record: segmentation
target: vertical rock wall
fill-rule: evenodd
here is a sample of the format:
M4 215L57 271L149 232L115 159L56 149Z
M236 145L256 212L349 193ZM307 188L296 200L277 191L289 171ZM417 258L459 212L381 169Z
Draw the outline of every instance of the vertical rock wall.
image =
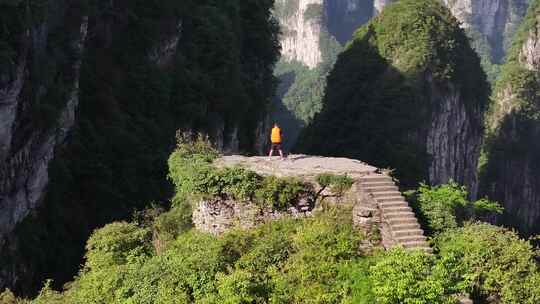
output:
M509 46L513 35L517 29L527 10L529 0L442 0L443 3L450 8L452 12L462 23L464 28L476 31L486 38L491 50L491 54L493 62L500 62L503 58Z
M282 46L282 56L290 61L299 61L311 68L316 67L322 60L322 56L320 48L321 19L323 0L277 0L275 6L281 7L280 20L282 28L281 44Z
M88 18L83 16L67 16L78 13L68 7L63 10L55 12L58 18L35 25L27 30L20 38L24 45L17 56L15 72L12 78L0 86L0 162L0 245L7 234L11 233L17 224L39 205L48 182L48 166L54 155L55 148L64 141L75 121L75 115L79 101L79 80L82 55L88 27ZM51 77L63 77L66 93L56 101L60 104L53 122L45 126L35 124L36 116L35 111L50 90L54 89L50 79L37 79L37 69L46 69L44 62L35 62L36 58L46 57L49 34L66 24L62 22L76 22L76 27L66 29L72 59L64 61L52 56L48 57L49 65L56 65L57 73ZM0 78L9 79L6 75L0 75Z
M540 145L537 140L540 136L540 97L540 36L540 1L535 1L523 26L520 31L493 96L494 101L489 117L487 144L485 148L485 159L481 172L481 193L501 203L505 209L504 214L499 219L503 224L518 228L522 233L528 235L540 233Z
M431 102L434 106L430 124L427 129L426 147L430 160L428 172L430 184L442 184L453 180L468 187L471 196L476 197L478 188L477 169L483 134L483 111L479 108L467 109L465 101L460 90L450 83L447 88L442 88L433 83L430 78L431 95Z

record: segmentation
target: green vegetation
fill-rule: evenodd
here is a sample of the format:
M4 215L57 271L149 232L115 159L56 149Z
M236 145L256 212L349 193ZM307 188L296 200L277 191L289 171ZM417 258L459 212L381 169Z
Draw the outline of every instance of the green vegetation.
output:
M350 177L346 175L338 175L325 173L320 175L316 176L316 180L323 190L324 189L329 188L331 192L339 196L343 195L343 194L353 186L354 180Z
M387 251L376 249L367 254L360 250L360 244L366 241L364 234L353 227L351 214L346 209L334 208L316 212L309 218L284 218L248 230L234 229L217 236L200 232L185 226L182 205L174 205L170 211L161 213L150 210L141 215L133 223L115 222L95 231L87 242L85 263L74 281L66 284L61 292L55 291L48 280L35 300L18 300L8 289L0 295L0 304L42 304L67 303L76 304L121 303L145 304L160 303L232 303L403 304L456 304L460 296L469 293L476 303L488 303L486 299L498 299L501 304L535 304L540 298L540 271L535 260L539 254L529 241L521 240L513 231L483 223L463 223L451 218L444 219L449 225L433 239L434 254L397 248ZM418 190L419 201L428 206L445 204L476 205L465 201L466 190L453 184L428 189L424 184ZM174 154L181 154L192 160L211 159L214 152L202 136L190 145L182 141ZM348 185L350 180L345 176L323 174L316 178L323 185ZM178 169L174 161L170 169L173 180ZM432 224L441 222L435 217L428 217ZM177 183L177 190L186 190Z
M468 39L456 20L447 9L436 1L423 0L419 1L404 0L386 7L383 13L358 30L339 58L328 78L328 83L322 109L299 137L298 151L314 154L351 157L364 160L380 168L397 168L398 178L404 186L412 187L422 180L426 180L429 160L424 136L431 125L431 113L437 109L437 99L432 98L434 94L441 94L452 89L457 89L462 97L470 124L482 129L480 115L486 107L489 88L478 57L469 44Z
M538 251L527 241L519 239L516 233L507 230L503 228L481 223L468 224L461 228L450 230L438 236L435 240L435 246L440 258L440 269L447 278L454 286L455 290L461 290L467 292L480 301L489 297L500 299L500 303L537 303L540 299L540 289L538 285L540 272L536 261L538 257Z
M248 231L232 231L218 238L193 231L182 234L160 255L152 254L148 255L145 248L151 243L141 243L137 250L131 246L138 237L145 234L143 227L134 231L125 224L111 224L98 231L92 238L92 246L87 246L87 261L77 280L61 295L45 288L38 299L47 303L55 303L56 299L69 303L172 303L226 303L286 303L290 302L315 303L345 303L351 299L350 292L356 282L346 274L354 269L361 257L357 250L360 239L351 224L336 214L322 214L312 219L298 220L283 220ZM103 237L105 232L119 236L124 235L127 241L120 241L123 245L110 247L109 237ZM120 247L124 247L129 254L124 254ZM100 257L97 263L95 257Z
M472 202L467 199L468 193L465 187L461 186L454 182L448 184L431 187L422 183L417 191L410 191L407 193L410 201L417 214L423 223L424 227L429 234L433 235L462 226L464 222L472 220L480 220L485 219L487 215L500 214L503 210L498 203L483 199Z

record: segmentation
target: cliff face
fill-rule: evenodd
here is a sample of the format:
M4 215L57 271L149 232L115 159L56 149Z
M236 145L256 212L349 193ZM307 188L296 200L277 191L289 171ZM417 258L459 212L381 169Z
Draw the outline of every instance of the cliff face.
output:
M323 55L327 46L321 42L325 33L330 35L334 39L343 44L349 40L353 32L361 25L368 21L387 1L339 0L335 1L313 0L278 0L275 4L275 14L280 22L282 33L280 40L282 47L282 58L287 61L297 61L304 64L311 70L326 59Z
M329 77L323 108L303 134L299 143L301 151L325 155L336 155L364 159L377 166L396 168L403 186L414 186L418 181L425 180L435 184L447 182L451 179L469 186L473 197L477 189L476 167L482 140L483 126L483 112L488 98L488 86L478 58L470 46L467 38L457 22L447 9L436 3L410 0L401 2L384 10L379 17L357 32L353 43L342 53ZM424 33L412 20L426 20L430 18L441 24L437 32ZM448 41L455 42L449 46Z
M454 15L462 22L464 28L469 30L476 31L486 38L490 51L490 55L493 62L500 63L509 47L513 36L525 14L527 10L529 0L443 0L443 3L449 7Z
M79 86L81 61L88 29L88 17L82 15L76 4L68 4L62 8L49 6L51 19L31 25L14 38L19 45L9 67L0 74L0 147L0 245L5 236L13 231L14 227L39 205L48 182L48 165L54 156L55 148L64 142L75 121L75 115L79 102ZM68 44L61 47L52 46L51 38L63 30ZM53 101L57 107L52 109L51 100L53 94L58 99ZM56 86L62 86L65 90L61 93ZM47 113L49 121L41 121ZM15 9L11 8L14 14L18 13ZM71 56L66 59L59 56ZM45 57L48 62L41 62ZM40 13L35 11L29 13Z
M524 234L537 234L540 230L538 222L540 218L540 176L537 171L540 166L540 147L537 139L540 134L540 120L538 114L540 110L540 101L538 97L540 90L540 3L536 1L531 4L527 18L519 31L508 61L504 66L502 74L493 97L493 105L488 117L489 129L485 151L485 161L482 171L481 190L483 194L502 203L505 209L505 213L500 219L504 224L516 227Z
M154 3L94 1L88 6L82 1L54 0L31 5L18 1L0 5L0 190L0 288L9 287L20 293L31 294L48 278L53 278L58 286L73 278L82 257L84 243L93 229L108 222L122 219L153 202L165 202L171 195L171 186L166 180L166 159L174 144L176 129L208 133L223 151L254 151L256 147L267 104L274 91L272 69L278 53L277 27L270 13L273 1L232 1L226 5L207 1L161 1Z
M326 1L322 0L278 0L276 3L278 16L284 33L281 39L283 48L282 54L288 61L295 60L301 62L312 68L322 61L321 48L319 41L321 31L327 31L342 44L350 40L353 32L360 26L364 24L372 17L380 13L386 5L390 4L396 0L371 0L367 1L351 0ZM487 46L490 59L498 64L503 58L509 46L513 35L517 29L527 10L529 0L440 0L443 4L447 6L475 41L475 47L482 48ZM317 18L312 18L311 13L318 13Z
M334 64L342 45L350 40L354 31L382 11L385 6L396 0L371 0L367 1L347 0L324 1L320 0L281 0L276 3L275 15L280 22L283 33L280 40L283 47L282 58L276 69L276 75L280 78L281 84L271 118L283 125L288 132L285 148L290 149L294 147L298 136L302 129L312 121L314 115L321 110L323 97L326 86L326 77ZM490 81L494 81L499 73L499 64L506 53L510 40L526 12L528 0L499 0L493 1L451 0L441 0L461 23L472 42L472 46L481 57L483 67ZM445 124L441 120L433 124ZM445 163L446 168L453 166ZM434 129L432 133L439 133ZM448 150L449 154L455 153Z
M470 107L467 99L462 92L463 87L451 83L441 86L434 83L432 79L428 79L430 85L429 96L430 102L433 106L430 122L427 126L427 135L425 143L427 155L429 156L428 169L428 179L433 185L443 184L453 180L467 186L471 196L476 197L478 187L477 169L483 134L482 124L483 120L482 99L476 99L477 105Z
M316 67L322 60L322 56L319 44L321 25L320 19L322 11L321 11L323 0L296 0L292 1L286 0L278 0L276 3L276 10L281 16L281 24L282 36L281 40L282 50L282 56L291 61L295 60L303 63L312 68Z

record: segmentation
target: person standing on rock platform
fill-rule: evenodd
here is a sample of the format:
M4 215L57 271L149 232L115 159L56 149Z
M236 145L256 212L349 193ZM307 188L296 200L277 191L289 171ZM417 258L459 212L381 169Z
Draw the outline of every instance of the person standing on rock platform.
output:
M282 135L281 130L276 122L274 125L271 132L271 148L268 157L272 157L274 150L278 150L281 157L283 160L284 156L281 146L282 142Z

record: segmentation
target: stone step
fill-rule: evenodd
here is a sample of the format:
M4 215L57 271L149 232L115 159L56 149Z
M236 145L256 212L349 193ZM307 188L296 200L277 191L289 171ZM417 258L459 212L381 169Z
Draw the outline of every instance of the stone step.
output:
M414 217L410 217L408 218L393 218L388 220L388 221L392 227L396 226L405 225L411 225L415 224L418 225L418 222L416 218Z
M405 199L401 196L397 196L393 197L375 197L375 200L380 203L393 202L405 202Z
M381 206L381 208L385 214L387 213L391 213L408 212L412 212L412 209L406 205L403 205L399 206Z
M409 229L397 230L393 229L393 233L396 238L407 236L414 236L419 235L423 236L423 230L419 229Z
M416 220L415 214L413 212L407 211L409 212L390 212L388 213L384 212L384 217L390 220L397 219L405 219L412 218Z
M393 183L393 179L390 176L377 174L372 174L374 175L366 175L359 178L358 179L359 182L362 183L366 182L387 181L392 181Z
M398 191L398 190L397 186L377 186L375 187L364 187L363 189L369 193L383 192L392 191Z
M402 200L400 201L393 201L379 202L379 204L378 204L381 208L396 207L409 207L408 203Z
M396 190L394 191L386 191L373 193L373 195L377 198L395 197L402 197L403 199L402 193Z
M426 241L427 239L424 235L420 234L422 235L409 235L405 236L395 237L396 241L401 244L405 243L418 242Z
M400 224L392 225L392 229L395 233L396 231L409 230L420 229L421 227L419 223L417 222L409 224Z
M399 196L395 195L397 196L385 196L381 197L375 196L374 198L379 202L390 202L401 201L405 201L405 197L404 199L403 196Z
M395 183L391 181L375 181L373 182L367 182L361 183L361 186L365 188L367 187L371 187L388 186L395 186Z

